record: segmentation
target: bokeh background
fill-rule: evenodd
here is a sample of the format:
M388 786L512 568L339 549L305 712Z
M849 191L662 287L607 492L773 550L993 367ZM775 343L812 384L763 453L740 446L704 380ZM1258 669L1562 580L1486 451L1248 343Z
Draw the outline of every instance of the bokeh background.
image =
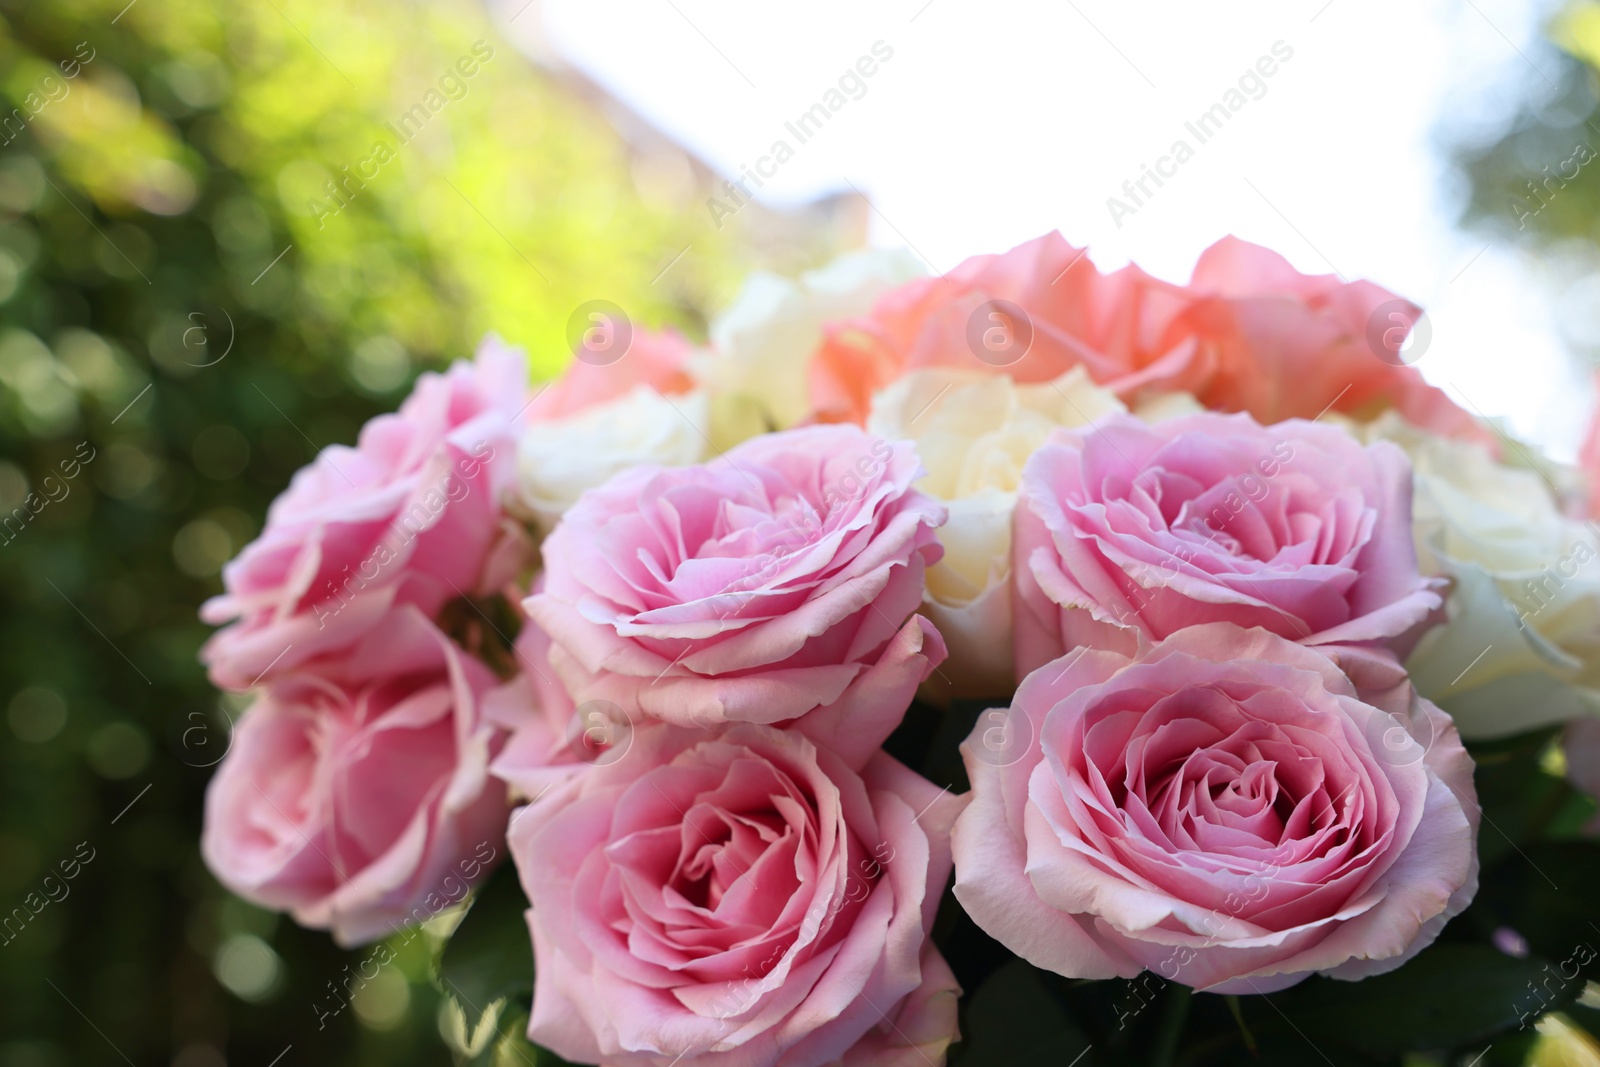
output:
M467 355L490 330L527 347L540 376L561 368L578 304L607 298L645 325L673 325L697 340L753 268L793 273L865 243L908 245L936 270L1058 225L1106 266L1130 255L1176 278L1204 244L1232 229L1280 248L1305 270L1361 273L1443 309L1423 370L1438 381L1470 381L1471 404L1564 455L1574 454L1600 339L1600 162L1548 173L1600 138L1600 5L1424 4L1402 16L1361 0L1334 0L1209 16L1210 27L1162 33L1142 5L1068 4L1033 34L1013 7L917 0L866 16L834 9L742 16L734 5L334 0L3 0L0 12L0 290L0 919L32 900L27 924L0 927L0 1067L88 1064L451 1064L451 1021L429 979L430 938L415 938L344 1013L320 1019L319 997L359 957L221 891L197 855L202 793L241 706L208 687L195 655L207 633L194 614L296 468L402 397L418 371ZM1114 228L1102 200L1277 38L1299 47L1304 89L1276 88L1180 188ZM877 39L893 39L899 61L781 181L717 226L705 206L781 125ZM49 501L35 516L14 518L30 491Z

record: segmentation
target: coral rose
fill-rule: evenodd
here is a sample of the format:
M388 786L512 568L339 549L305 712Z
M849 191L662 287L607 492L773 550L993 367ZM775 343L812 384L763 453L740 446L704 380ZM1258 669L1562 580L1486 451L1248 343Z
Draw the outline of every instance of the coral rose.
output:
M912 369L951 367L1006 375L1027 383L1053 380L1077 365L1135 407L1151 392L1192 392L1208 410L1247 411L1262 422L1316 417L1329 408L1367 419L1390 407L1437 433L1487 439L1477 422L1407 364L1400 348L1422 311L1368 281L1345 282L1328 275L1303 275L1270 250L1228 236L1203 252L1186 287L1164 282L1131 265L1105 275L1054 231L1002 254L973 256L942 277L914 280L881 296L869 314L833 323L813 360L810 379L812 408L824 420L864 422L872 394Z
M833 323L812 361L810 381L812 408L823 420L864 422L873 395L910 370L943 367L1002 374L1024 383L1048 382L1081 365L1095 381L1127 397L1146 389L1196 392L1207 377L1206 357L1182 317L1193 298L1180 287L1157 280L1133 265L1106 276L1054 231L1002 254L973 256L942 276L911 281L880 296L869 314Z
M1045 666L1023 681L1008 712L990 712L962 747L974 792L953 834L957 898L981 928L1036 966L1079 978L1131 977L1145 968L1195 988L1226 993L1268 993L1316 973L1353 980L1394 969L1428 945L1476 892L1476 802L1469 759L1447 715L1415 695L1393 655L1373 649L1310 649L1268 633L1220 623L1186 629L1134 658L1088 648Z
M1366 280L1345 282L1333 275L1302 275L1276 252L1230 236L1209 247L1198 260L1189 287L1197 301L1188 316L1213 372L1196 394L1208 409L1247 412L1264 424L1292 418L1314 419L1329 409L1367 420L1393 408L1412 423L1441 434L1493 443L1493 436L1438 388L1429 385L1401 349L1421 317L1421 308Z

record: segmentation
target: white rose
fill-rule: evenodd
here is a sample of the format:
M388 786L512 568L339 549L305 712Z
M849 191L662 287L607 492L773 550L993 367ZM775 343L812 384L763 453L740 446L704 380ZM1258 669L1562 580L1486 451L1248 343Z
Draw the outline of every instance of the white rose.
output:
M1148 423L1157 423L1180 417L1204 413L1207 409L1188 393L1175 392L1173 393L1155 393L1142 398L1135 412L1138 417Z
M618 399L592 406L565 418L534 421L522 427L518 445L518 486L521 503L546 533L583 492L638 464L677 466L698 463L705 457L710 418L708 396L700 389L669 397L646 385L640 385Z
M1566 516L1541 470L1496 461L1481 445L1443 438L1415 428L1392 413L1357 431L1367 439L1391 439L1408 453L1414 465L1414 537L1423 573L1453 578L1453 588L1445 608L1448 621L1426 634L1406 664L1419 691L1451 712L1465 738L1503 737L1600 712L1600 554L1593 526Z
M1081 367L1052 382L1018 386L1010 377L950 369L911 371L874 397L867 430L888 439L912 439L929 474L916 487L947 504L950 518L938 532L946 555L927 572L924 610L949 645L949 659L929 685L942 690L947 677L955 689L932 697L1007 696L1014 688L1010 578L1012 518L1023 464L1056 428L1082 426L1125 408L1114 394L1095 385Z
M715 397L717 447L728 447L753 432L790 428L809 412L807 371L811 358L822 342L824 324L866 314L881 293L926 273L917 259L905 250L853 252L794 280L767 273L754 273L747 281L735 302L710 324L711 351L691 360L690 371Z

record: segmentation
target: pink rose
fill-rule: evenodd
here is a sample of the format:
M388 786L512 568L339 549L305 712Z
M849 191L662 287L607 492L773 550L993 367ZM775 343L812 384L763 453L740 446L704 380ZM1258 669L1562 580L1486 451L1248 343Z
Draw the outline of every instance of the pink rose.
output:
M515 570L521 538L502 524L500 494L510 484L516 459L512 423L527 391L521 354L489 344L472 364L457 362L445 374L424 373L397 413L377 416L363 428L357 447L329 446L295 476L290 487L270 507L264 532L223 569L225 592L202 606L202 619L214 624L236 620L213 636L200 653L216 686L241 690L325 654L353 646L396 607L410 604L432 618L448 600L499 584Z
M610 1066L818 1067L825 1064L914 1067L943 1063L945 1047L956 1038L957 984L928 936L950 867L947 830L965 803L880 752L859 772L797 733L741 723L713 735L657 724L638 731L628 758L593 769L515 817L509 844L531 906L527 914L535 951L535 989L529 1037L567 1059Z
M1573 786L1600 802L1600 719L1588 716L1583 716L1570 721L1563 732L1562 743L1566 761L1566 777ZM1600 816L1596 816L1584 827L1587 833L1600 836Z
M1349 981L1392 970L1426 947L1476 892L1478 811L1469 759L1448 716L1415 694L1393 655L1373 649L1311 649L1267 633L1220 623L1187 629L1133 658L1089 648L1047 665L1023 680L1009 712L990 712L962 747L973 787L972 801L954 827L955 895L981 928L1035 965L1073 978L1131 977L1145 968L1191 987L1225 993L1267 993L1286 988L1314 972Z
M228 889L267 908L289 910L300 925L329 929L344 946L376 939L407 923L424 921L465 896L466 889L491 863L504 836L507 813L504 787L486 771L500 736L479 714L480 701L496 680L484 666L458 649L412 606L391 612L337 667L293 674L271 683L243 716L229 750L207 790L202 849L208 866Z
M525 602L529 615L554 641L548 660L576 704L607 699L630 716L641 714L684 725L801 720L798 727L860 767L897 723L887 720L882 733L859 728L868 709L881 705L904 709L917 685L943 660L946 648L931 624L913 615L922 599L924 567L939 560L940 549L934 529L945 519L944 507L910 487L922 470L909 442L887 443L848 426L819 426L760 436L708 464L679 468L639 467L583 495L544 543L545 589Z
M1133 653L1138 636L1157 640L1192 625L1221 620L1264 629L1309 644L1381 641L1399 647L1441 602L1430 581L1420 577L1411 530L1412 469L1402 450L1386 442L1364 447L1339 428L1295 420L1264 428L1247 416L1206 413L1149 425L1129 416L1114 415L1089 428L1058 431L1025 465L1013 532L1018 677L1082 643Z
M811 406L823 420L865 423L872 395L911 370L942 366L1001 373L1025 383L1053 380L1077 365L1131 405L1154 392L1191 392L1207 409L1248 412L1262 422L1316 417L1329 408L1366 419L1394 406L1411 422L1438 433L1494 441L1473 418L1404 362L1398 347L1422 311L1370 282L1298 274L1278 253L1228 237L1203 252L1187 287L1160 281L1132 264L1106 275L1054 231L1002 254L971 257L944 276L916 279L881 296L869 315L832 324L811 366Z
M1590 518L1600 518L1600 406L1591 413L1578 456L1578 466L1583 473L1588 491L1568 509L1577 515L1586 515ZM1600 370L1596 370L1593 380L1597 393L1600 393Z
M634 722L614 704L602 699L575 706L548 661L552 640L536 623L526 619L514 645L514 663L519 673L484 697L484 719L507 732L507 739L490 767L491 773L506 782L521 797L537 799L548 790L593 763L612 762L625 756L631 745ZM534 586L535 593L542 587L542 578Z

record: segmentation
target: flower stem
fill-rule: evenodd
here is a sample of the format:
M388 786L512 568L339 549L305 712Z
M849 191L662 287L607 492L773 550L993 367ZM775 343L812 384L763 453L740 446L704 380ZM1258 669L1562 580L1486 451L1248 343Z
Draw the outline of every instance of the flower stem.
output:
M1243 1019L1239 995L1230 994L1225 996L1225 1000L1238 1026L1246 1047L1252 1056L1258 1055L1258 1048L1253 1035Z
M1160 1019L1155 1043L1150 1061L1151 1067L1170 1067L1184 1028L1193 991L1190 987L1171 982L1169 993L1165 1001Z

